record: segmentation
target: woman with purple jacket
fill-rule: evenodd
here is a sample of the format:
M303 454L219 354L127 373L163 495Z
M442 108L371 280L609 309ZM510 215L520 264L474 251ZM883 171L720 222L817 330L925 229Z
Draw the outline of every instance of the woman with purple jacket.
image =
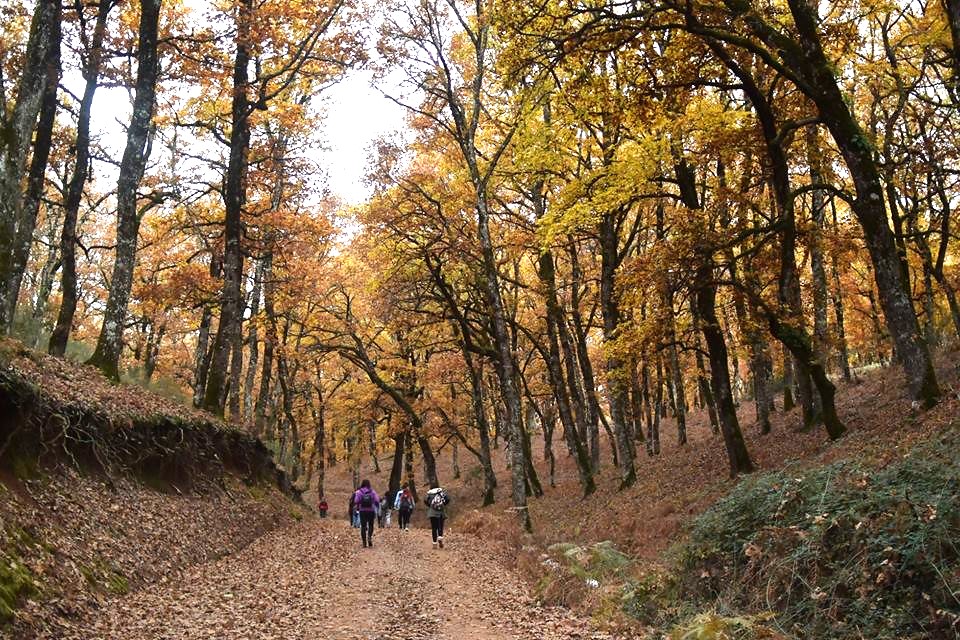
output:
M360 519L360 525L362 542L364 547L372 547L373 525L380 502L379 496L371 487L369 479L364 479L361 484L360 488L354 493L354 504L359 513Z

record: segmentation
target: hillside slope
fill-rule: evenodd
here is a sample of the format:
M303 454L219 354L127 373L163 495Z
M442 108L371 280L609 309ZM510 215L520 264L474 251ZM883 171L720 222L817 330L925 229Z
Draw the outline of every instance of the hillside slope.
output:
M185 568L241 549L265 533L302 518L297 494L260 442L212 418L134 386L112 385L90 368L26 350L14 341L0 342L0 634L9 638L60 637L84 627L86 617L110 600L151 583L174 580Z

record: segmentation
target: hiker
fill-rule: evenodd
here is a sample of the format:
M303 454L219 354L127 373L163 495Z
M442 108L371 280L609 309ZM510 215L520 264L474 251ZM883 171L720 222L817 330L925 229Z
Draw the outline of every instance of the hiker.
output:
M354 502L359 513L362 543L364 547L372 547L373 523L380 505L380 498L372 488L368 479L364 479L361 484L360 488L354 493Z
M382 501L378 505L376 511L377 528L383 528L384 524L384 514L386 510L388 502L386 495Z
M398 526L400 530L409 530L409 525L411 516L415 501L407 485L405 483L402 490L397 492L395 499L394 506L399 512Z
M381 501L380 514L380 524L381 528L389 528L391 517L391 509L393 502L393 494L389 491Z
M321 518L326 518L329 506L325 498L325 496L321 495L318 501L318 511Z
M433 541L433 548L444 548L443 540L444 520L446 516L445 509L451 500L448 495L441 487L435 486L431 486L425 497L425 503L427 506L427 515L430 521Z
M350 520L352 528L359 528L360 524L359 513L355 502L356 496L356 491L350 493L349 504L348 519Z

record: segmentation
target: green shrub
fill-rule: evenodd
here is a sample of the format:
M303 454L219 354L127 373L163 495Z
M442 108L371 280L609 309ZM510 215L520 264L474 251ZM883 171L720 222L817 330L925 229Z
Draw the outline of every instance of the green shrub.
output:
M775 611L780 628L803 637L888 639L954 637L960 629L960 554L955 542L960 534L960 449L957 434L952 432L877 470L852 463L838 463L802 473L788 470L746 479L732 493L695 520L688 539L672 552L678 590L701 603L725 602L732 609L751 612Z

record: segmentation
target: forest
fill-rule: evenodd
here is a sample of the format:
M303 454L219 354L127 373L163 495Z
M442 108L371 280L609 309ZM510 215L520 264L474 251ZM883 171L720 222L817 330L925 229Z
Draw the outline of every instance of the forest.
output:
M791 429L835 442L850 436L840 390L876 368L890 368L919 416L956 393L934 361L960 340L957 204L960 193L960 0L884 2L879 0L602 0L563 1L464 0L210 0L1 0L0 11L0 330L31 348L98 368L109 380L134 384L216 416L264 442L293 484L322 493L333 467L350 469L356 487L365 468L384 464L384 490L442 484L437 458L451 458L453 473L476 467L482 504L507 508L523 531L538 531L531 510L565 463L575 470L579 496L590 497L602 482L626 491L651 459L681 454L693 415L704 415L730 478L757 470L755 449L780 413ZM360 70L408 114L406 129L374 141L364 179L370 197L358 205L337 199L320 159L329 92Z

